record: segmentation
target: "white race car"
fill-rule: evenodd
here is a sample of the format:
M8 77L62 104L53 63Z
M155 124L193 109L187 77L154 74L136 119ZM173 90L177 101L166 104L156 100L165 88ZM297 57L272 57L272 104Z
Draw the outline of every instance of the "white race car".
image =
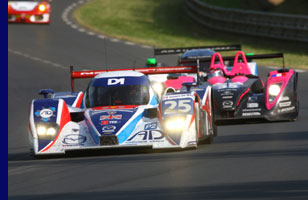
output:
M159 99L151 85L146 74L169 73L180 73L195 72L194 67L163 67L161 68L140 68L133 71L126 70L110 70L106 73L102 70L90 71L72 71L71 75L72 81L76 78L93 78L85 92L73 92L74 88L72 84L72 92L59 92L55 93L51 90L45 89L40 92L45 97L41 99L34 99L31 104L29 119L29 137L32 150L35 156L57 154L64 154L71 151L91 149L106 149L127 147L144 148L149 147L154 149L173 148L196 148L201 140L211 144L216 133L216 128L212 120L211 86L194 91L190 91L191 83L183 87L186 91L166 94Z

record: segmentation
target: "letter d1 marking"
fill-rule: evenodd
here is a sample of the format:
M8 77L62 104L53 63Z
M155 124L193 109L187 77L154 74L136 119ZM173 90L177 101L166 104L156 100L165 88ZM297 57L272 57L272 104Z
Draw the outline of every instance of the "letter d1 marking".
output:
M120 79L115 78L111 78L109 79L108 80L107 85L117 85L118 84L123 85L125 80L125 78L118 78Z

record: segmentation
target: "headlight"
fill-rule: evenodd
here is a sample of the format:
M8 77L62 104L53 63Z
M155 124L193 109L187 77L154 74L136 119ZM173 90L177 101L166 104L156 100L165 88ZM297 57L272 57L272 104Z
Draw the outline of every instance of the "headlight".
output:
M183 130L185 127L186 118L184 117L171 117L173 118L166 119L165 123L165 127L166 131L171 132L179 132L183 131Z
M38 8L40 10L38 11L44 12L46 10L46 6L44 4L40 4Z
M54 128L48 128L47 131L47 135L54 136L56 133L56 129Z
M43 126L38 126L37 130L37 134L41 136L46 134L46 128Z
M160 83L154 83L153 86L153 90L159 95L161 95L163 91L163 87L164 88L162 84Z
M37 134L40 140L41 139L46 139L50 140L54 139L54 138L59 130L59 126L55 123L38 123L36 127Z
M280 92L280 86L275 84L276 85L271 85L268 90L269 94L273 96L277 96Z

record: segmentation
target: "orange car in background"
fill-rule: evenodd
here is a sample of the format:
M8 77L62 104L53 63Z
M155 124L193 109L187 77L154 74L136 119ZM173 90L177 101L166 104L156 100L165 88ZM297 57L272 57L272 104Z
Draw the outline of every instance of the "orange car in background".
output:
M45 24L49 24L50 22L50 10L51 12L49 1L47 0L9 0L8 3L8 22L11 23L32 23Z

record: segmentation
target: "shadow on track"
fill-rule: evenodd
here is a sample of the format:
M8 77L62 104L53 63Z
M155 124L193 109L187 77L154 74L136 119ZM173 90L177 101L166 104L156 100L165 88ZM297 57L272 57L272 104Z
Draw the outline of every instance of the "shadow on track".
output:
M301 141L308 140L308 132L285 132L283 133L265 133L255 134L235 135L227 135L221 136L217 138L216 143L237 143L242 142L240 143L251 142L263 142L282 141L297 141L297 140Z
M168 187L151 189L145 188L140 188L133 190L100 191L90 192L81 192L58 194L34 195L9 196L9 200L14 200L21 199L25 200L29 199L33 200L46 199L69 200L88 199L95 200L102 199L106 200L110 199L114 200L121 199L128 199L141 200L148 199L146 200L157 199L179 199L177 200L186 199L262 199L308 199L308 180L295 180L293 181L279 181L257 182L238 183L222 184L210 186L184 187Z

